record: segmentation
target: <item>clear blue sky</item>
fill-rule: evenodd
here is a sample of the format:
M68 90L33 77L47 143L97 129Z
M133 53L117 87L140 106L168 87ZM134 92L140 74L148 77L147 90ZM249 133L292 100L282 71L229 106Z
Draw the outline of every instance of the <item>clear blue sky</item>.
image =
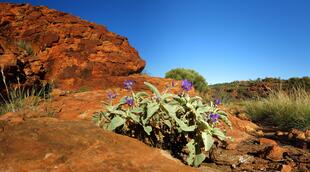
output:
M13 1L9 2L26 2L36 5L45 5L51 8L70 13L90 21L105 25L110 30L128 38L131 45L137 49L140 55L147 63L146 71L153 76L164 76L165 72L177 67L191 68L203 75L209 83L215 83L269 77L278 77L282 78L310 76L310 0L96 0L68 0L64 1L56 0L33 0Z

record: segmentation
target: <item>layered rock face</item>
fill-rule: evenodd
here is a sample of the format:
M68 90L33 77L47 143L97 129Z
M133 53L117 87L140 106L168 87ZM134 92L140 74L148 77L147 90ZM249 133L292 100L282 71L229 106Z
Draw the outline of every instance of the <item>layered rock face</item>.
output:
M17 76L23 84L31 85L40 80L45 80L54 84L58 87L65 88L81 87L84 81L90 81L106 78L109 76L125 76L136 73L140 73L146 64L140 57L137 51L129 45L127 38L118 35L109 31L103 26L88 22L66 13L56 11L43 6L35 7L28 4L20 4L20 5L4 3L0 3L0 66L5 69L8 79L12 82L16 81Z

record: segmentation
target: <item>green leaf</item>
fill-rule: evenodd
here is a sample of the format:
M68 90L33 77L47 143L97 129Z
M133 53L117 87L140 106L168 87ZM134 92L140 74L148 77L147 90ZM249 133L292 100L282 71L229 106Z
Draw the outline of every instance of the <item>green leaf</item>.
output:
M186 159L188 165L192 165L194 163L195 157L195 151L196 153L195 148L195 143L194 139L190 140L186 145L186 146L189 152L189 157L188 155L187 161Z
M212 109L210 107L206 106L201 106L203 107L200 107L197 109L197 113L201 113L199 114L208 112Z
M143 124L146 124L148 121L154 114L159 108L159 104L155 103L149 103L147 106L147 115L145 119L142 119Z
M169 98L175 98L176 96L176 95L169 93L165 93L167 94L163 94L161 97L162 100L165 100Z
M129 112L128 115L131 119L137 123L140 123L140 119L139 116L138 116L133 113Z
M211 135L206 132L202 132L201 135L203 140L204 146L205 151L209 151L211 148L214 142L214 141Z
M195 125L189 126L183 122L183 121L178 118L177 117L175 113L175 106L172 106L168 104L163 104L163 106L168 112L170 116L171 117L173 118L183 131L187 131L188 132L193 131L195 130L197 126Z
M134 108L130 111L133 113L137 113L137 114L145 112L144 111L142 108L138 107L135 108Z
M221 115L220 113L220 119L231 128L232 128L231 122L229 120L226 115Z
M122 97L119 102L119 103L113 106L112 109L114 110L118 109L121 105L126 104L126 99L125 98L127 97Z
M224 140L226 139L226 135L221 131L222 130L218 128L214 128L212 132L213 132L213 136L214 135L218 138L223 141Z
M145 126L147 127L143 126L145 132L146 132L149 136L152 130L152 127L150 126Z
M118 127L124 124L125 123L125 119L122 118L118 116L115 116L111 121L107 129L110 131L112 131L116 129Z
M147 96L149 95L145 92L139 92L134 95L137 97Z
M194 107L191 103L187 103L186 106L190 109L194 109Z
M146 82L143 83L150 88L152 92L157 96L155 97L159 97L160 98L161 97L160 93L156 87L150 83Z
M194 166L197 167L205 160L206 156L202 153L201 153L197 155L196 154L194 161Z
M126 116L126 112L119 110L114 110L110 111L110 113L120 115L124 117Z
M106 107L107 111L111 111L110 112L114 110L114 106L108 105Z

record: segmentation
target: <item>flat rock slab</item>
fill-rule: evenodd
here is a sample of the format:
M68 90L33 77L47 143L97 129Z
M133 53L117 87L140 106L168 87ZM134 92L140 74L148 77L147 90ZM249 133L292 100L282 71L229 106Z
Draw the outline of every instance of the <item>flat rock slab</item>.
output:
M150 171L154 172L191 171L198 171L200 170L185 165L158 149L152 148L135 139L102 130L89 121L65 121L53 118L46 117L40 118L27 119L19 124L2 123L0 134L0 171L20 172L23 171L55 171L60 172L93 171L129 171L140 172Z

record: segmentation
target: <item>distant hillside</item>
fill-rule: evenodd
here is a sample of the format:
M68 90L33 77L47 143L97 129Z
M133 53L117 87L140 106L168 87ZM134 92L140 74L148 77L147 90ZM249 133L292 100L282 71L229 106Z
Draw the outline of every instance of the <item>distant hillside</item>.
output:
M225 83L210 85L210 89L209 96L212 97L219 98L226 102L233 101L253 99L260 97L266 97L271 91L275 91L280 90L289 91L295 88L302 88L309 92L310 92L310 77L304 77L300 78L291 78L287 80L280 79L276 78L269 78L253 80L243 81L236 81L229 83Z

